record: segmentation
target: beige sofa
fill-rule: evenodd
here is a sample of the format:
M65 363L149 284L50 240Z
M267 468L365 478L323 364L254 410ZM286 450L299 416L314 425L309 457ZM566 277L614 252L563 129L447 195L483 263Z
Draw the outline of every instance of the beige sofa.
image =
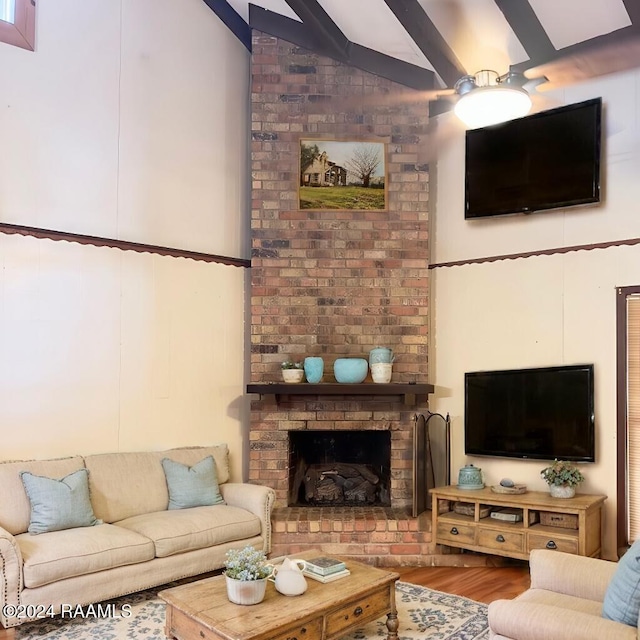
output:
M489 605L488 616L491 640L637 640L640 636L638 628L602 617L603 603L607 589L618 567L617 563L548 550L533 550L530 555L531 588L513 600L496 600Z
M162 452L114 453L38 461L0 462L0 624L6 628L17 626L52 606L57 613L63 604L81 605L97 602L221 568L228 549L250 545L269 553L271 541L270 518L275 496L272 489L257 485L229 482L228 450L225 444L208 447L181 448ZM88 469L90 497L94 515L104 523L32 535L27 532L30 522L31 506L20 476L23 471L50 478L60 479L82 468ZM213 454L221 494L226 504L168 510L169 492L161 460L165 457L190 467Z

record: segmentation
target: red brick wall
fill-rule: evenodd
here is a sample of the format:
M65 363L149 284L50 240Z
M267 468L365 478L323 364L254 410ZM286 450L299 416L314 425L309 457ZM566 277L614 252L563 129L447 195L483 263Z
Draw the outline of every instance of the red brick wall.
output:
M286 359L302 360L306 356L324 356L326 381L332 380L332 362L342 356L367 356L370 349L378 345L392 347L396 357L392 381L428 381L428 216L429 172L421 158L427 150L428 104L414 99L416 93L391 81L311 53L274 37L254 32L252 64L252 160L251 382L281 381L280 363ZM410 505L412 415L427 405L406 407L399 398L342 397L303 397L277 405L272 398L252 402L250 480L275 487L279 506L286 506L288 474L287 431L291 429L390 429L392 433L392 507ZM298 210L299 139L374 140L387 143L388 211Z

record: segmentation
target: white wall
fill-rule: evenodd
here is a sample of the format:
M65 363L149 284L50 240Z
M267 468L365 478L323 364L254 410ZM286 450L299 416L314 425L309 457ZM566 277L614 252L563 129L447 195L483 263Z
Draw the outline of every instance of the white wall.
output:
M248 256L248 141L249 53L201 0L94 0L84 3L62 0L38 5L36 53L0 44L0 221L154 244L235 257ZM0 459L161 448L225 441L231 445L233 478L241 478L246 414L244 395L244 268L15 236L0 235Z
M539 474L545 463L466 457L464 453L464 372L470 371L586 363L595 364L596 464L585 465L586 483L579 488L582 492L607 494L603 555L614 559L616 546L616 428L615 321L616 287L640 284L640 245L518 259L479 264L436 268L431 272L432 322L430 361L431 381L437 386L430 408L452 415L452 482L456 480L459 467L472 462L482 468L487 486L507 476L533 490L547 490ZM436 206L432 216L431 264L640 237L640 219L637 204L640 199L640 155L638 117L639 72L614 75L568 88L547 97L537 110L602 96L604 108L603 201L602 205L475 221L464 221L464 132L447 115L441 117L442 136L436 170Z

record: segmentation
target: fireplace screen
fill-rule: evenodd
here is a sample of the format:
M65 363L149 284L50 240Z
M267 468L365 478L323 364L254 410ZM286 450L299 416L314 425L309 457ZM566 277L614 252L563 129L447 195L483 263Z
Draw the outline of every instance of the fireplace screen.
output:
M289 506L339 506L390 505L390 444L390 431L367 430L363 431L289 431Z

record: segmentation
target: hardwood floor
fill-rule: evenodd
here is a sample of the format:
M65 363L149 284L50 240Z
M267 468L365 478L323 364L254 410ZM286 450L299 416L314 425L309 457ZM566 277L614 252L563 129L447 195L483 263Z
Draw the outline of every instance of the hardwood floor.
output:
M427 587L436 590L466 597L470 599L488 604L497 599L512 599L530 587L529 568L527 562L513 566L499 567L406 567L394 568L401 576L400 580Z

